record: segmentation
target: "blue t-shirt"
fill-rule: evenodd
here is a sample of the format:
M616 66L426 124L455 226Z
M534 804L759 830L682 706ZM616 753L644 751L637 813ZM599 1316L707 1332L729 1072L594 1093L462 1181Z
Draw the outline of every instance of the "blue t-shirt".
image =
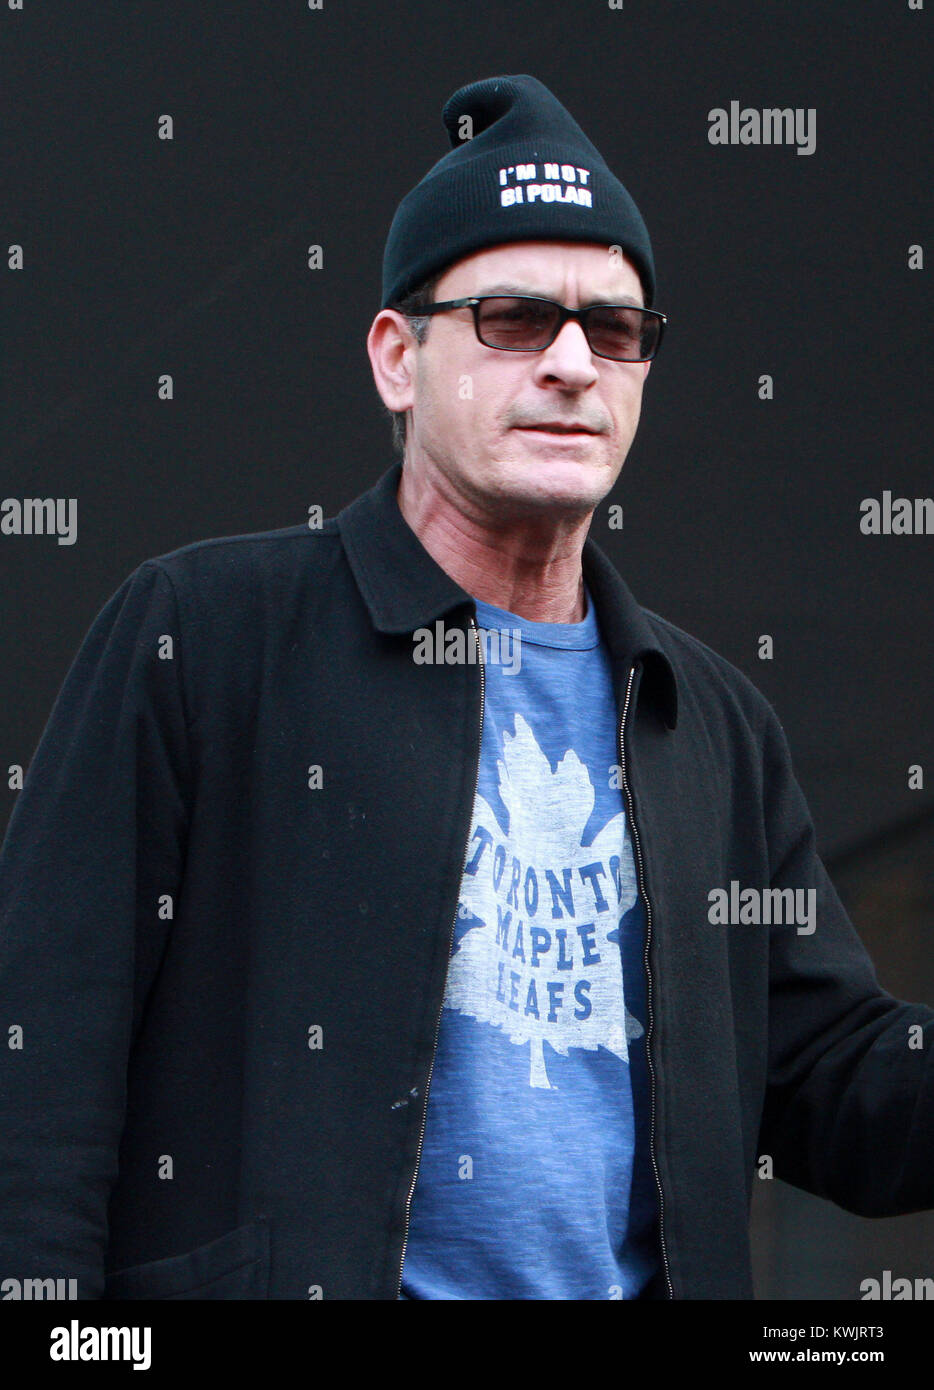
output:
M649 1149L648 1088L645 1053L644 918L618 770L618 717L609 661L588 593L586 618L579 624L537 623L477 601L478 624L485 630L485 697L479 777L428 1103L427 1119L403 1268L402 1297L429 1299L605 1299L638 1297L657 1268L657 1206Z

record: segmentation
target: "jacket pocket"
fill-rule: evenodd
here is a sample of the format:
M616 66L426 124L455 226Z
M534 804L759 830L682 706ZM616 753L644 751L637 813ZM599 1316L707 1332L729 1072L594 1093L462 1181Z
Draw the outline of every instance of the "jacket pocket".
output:
M107 1299L260 1299L267 1298L269 1271L269 1228L266 1218L258 1218L192 1251L116 1271L106 1275L103 1297Z

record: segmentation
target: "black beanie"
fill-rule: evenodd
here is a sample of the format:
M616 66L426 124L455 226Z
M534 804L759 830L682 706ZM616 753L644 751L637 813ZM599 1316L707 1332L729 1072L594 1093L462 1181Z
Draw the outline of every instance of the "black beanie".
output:
M383 257L382 308L392 306L423 281L472 252L501 243L529 240L567 240L619 245L640 274L647 308L652 305L655 291L654 263L647 230L634 201L566 109L537 78L525 74L491 77L462 86L446 101L442 116L452 147L399 204L391 225ZM461 121L467 115L472 121L472 138L461 139Z

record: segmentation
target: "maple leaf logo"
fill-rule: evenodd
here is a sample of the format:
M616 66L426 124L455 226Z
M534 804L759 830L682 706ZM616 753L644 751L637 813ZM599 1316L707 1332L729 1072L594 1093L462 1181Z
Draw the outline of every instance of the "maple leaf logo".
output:
M450 962L444 1005L504 1031L512 1043L530 1046L530 1086L553 1089L547 1075L544 1042L564 1057L572 1047L593 1050L603 1047L628 1062L628 1039L642 1035L642 1025L625 1007L620 949L620 926L635 904L619 902L620 855L628 851L622 810L606 824L589 846L582 845L583 831L593 811L595 795L587 768L571 749L553 770L527 722L517 713L514 735L504 734L504 755L497 765L499 794L509 816L506 828L480 794L475 799L470 844L458 911L457 945Z

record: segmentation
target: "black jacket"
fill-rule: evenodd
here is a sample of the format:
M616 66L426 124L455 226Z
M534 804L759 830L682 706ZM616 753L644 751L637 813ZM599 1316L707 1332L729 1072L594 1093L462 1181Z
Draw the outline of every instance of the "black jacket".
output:
M414 628L474 621L473 601L430 557L397 509L398 464L319 531L298 528L197 543L141 565L99 613L65 681L13 812L0 867L0 1231L0 1278L77 1278L80 1297L395 1299L481 747L481 667L412 662ZM934 1206L934 1012L885 994L816 853L812 825L777 716L747 678L709 648L638 604L605 555L588 539L583 568L611 654L624 738L625 789L648 924L649 1048L665 1274L661 1296L751 1298L747 1218L758 1156L771 1154L775 1174L866 1216ZM731 885L817 890L817 928L810 936L792 925L716 925L709 920L709 892ZM923 1025L924 1047L909 1046L910 1024Z

